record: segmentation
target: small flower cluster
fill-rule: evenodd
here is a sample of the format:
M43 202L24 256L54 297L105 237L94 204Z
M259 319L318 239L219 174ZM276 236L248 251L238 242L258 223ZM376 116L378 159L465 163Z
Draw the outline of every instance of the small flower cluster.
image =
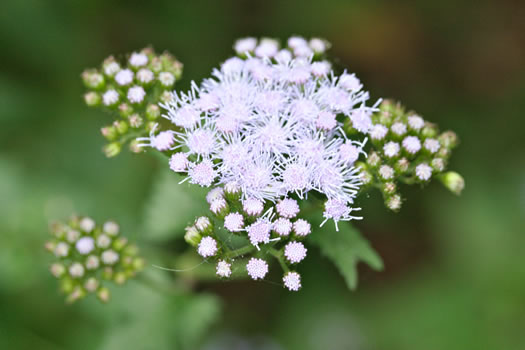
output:
M101 301L108 302L110 295L109 289L103 285L103 281L112 281L120 285L124 283L144 267L144 260L138 256L138 250L136 246L128 244L127 239L119 235L119 225L112 221L105 222L101 227L96 225L95 221L88 217L81 217L73 216L67 224L57 223L52 225L51 230L53 237L44 247L55 256L57 261L50 266L51 273L60 280L61 289L67 296L67 302L71 303L84 297L89 293L95 293Z
M192 90L186 93L175 93L171 102L162 105L168 112L163 116L173 124L170 129L158 132L154 129L149 137L139 139L143 145L171 154L169 165L174 172L186 174L189 182L207 187L218 184L236 183L242 190L243 199L275 202L292 195L304 200L311 190L323 194L328 202L324 217L336 222L358 218L350 214L356 209L351 206L362 182L354 164L363 153L365 137L372 126L371 115L374 109L365 106L368 96L358 78L348 73L336 75L327 61L313 61L314 53L322 54L328 45L323 40L313 39L309 42L302 38L294 37L288 41L288 48L280 50L276 42L269 39L256 40L252 38L242 39L234 47L244 57L233 57L225 61L220 68L213 71L213 75L199 86L193 82ZM345 121L361 132L360 137L348 138L342 128Z
M455 193L459 194L463 188L463 180L459 174L450 172L444 173L452 150L458 143L456 134L451 131L440 133L436 125L429 122L413 112L407 112L400 104L387 100L379 105L379 111L372 115L373 125L369 132L372 148L369 152L366 163L359 161L358 165L362 170L363 181L366 185L380 188L384 198L386 207L394 211L400 210L402 203L402 199L398 191L398 182L409 184L417 183L426 184L434 177L438 178L450 189ZM349 133L354 132L352 125L346 125L345 130Z
M269 271L269 264L264 258L269 254L279 261L285 272L283 279L284 286L290 290L297 291L301 286L300 274L289 269L300 262L306 257L307 249L302 242L311 232L311 226L309 222L301 218L297 218L300 211L299 204L295 199L287 198L281 199L275 204L269 201L264 202L258 199L242 199L241 188L234 183L229 183L222 187L216 187L208 193L207 198L213 217L202 216L196 219L194 224L186 229L185 240L197 249L197 253L207 260L211 258L217 261L216 270L217 275L224 278L229 278L232 273L232 264L235 258L243 256L252 256L244 266L249 276L255 280L263 279ZM229 239L233 235L245 238L245 245L234 250L228 245Z
M102 107L117 116L113 124L103 127L100 132L109 142L104 149L105 154L109 157L115 156L120 152L122 145L131 139L130 149L135 152L140 151L134 139L139 136L147 135L154 126L161 113L158 103L168 101L175 82L180 79L182 72L182 64L173 57L166 53L158 55L149 47L138 52L134 52L123 62L119 62L112 56L105 60L100 69L91 69L84 71L82 75L83 81L88 90L84 97L86 104L91 107Z

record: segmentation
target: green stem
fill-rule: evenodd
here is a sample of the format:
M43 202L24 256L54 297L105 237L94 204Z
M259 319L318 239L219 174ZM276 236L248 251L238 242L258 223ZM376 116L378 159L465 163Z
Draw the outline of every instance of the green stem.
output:
M275 257L278 261L281 267L285 273L289 272L288 266L286 265L282 251L279 251L272 247L268 249L268 252Z
M255 247L251 245L246 245L246 246L233 250L229 251L226 255L226 257L230 259L234 258L250 253L255 250Z

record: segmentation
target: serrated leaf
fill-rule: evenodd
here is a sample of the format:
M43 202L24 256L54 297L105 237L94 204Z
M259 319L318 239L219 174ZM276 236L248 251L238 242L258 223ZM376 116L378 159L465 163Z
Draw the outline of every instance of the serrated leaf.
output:
M155 240L163 240L181 237L184 235L184 228L193 222L196 216L210 214L204 197L208 189L201 188L196 185L191 185L187 183L179 184L182 179L182 177L172 172L163 171L158 174L153 186L152 193L145 207L145 211L143 229L143 236Z
M339 225L339 231L330 228L326 225L314 232L310 237L310 241L319 246L321 253L333 262L343 276L349 288L353 291L357 286L358 278L357 265L360 261L364 262L375 270L381 270L383 267L382 259L365 238L363 238L359 231L352 226L348 224L346 225Z

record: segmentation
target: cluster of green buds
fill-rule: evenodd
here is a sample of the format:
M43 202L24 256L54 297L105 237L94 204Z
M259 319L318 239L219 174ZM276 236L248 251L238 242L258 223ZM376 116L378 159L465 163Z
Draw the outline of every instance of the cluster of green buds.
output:
M290 290L297 291L301 286L301 277L293 268L306 257L307 249L302 242L311 232L311 224L303 218L297 218L300 210L297 200L289 198L282 199L275 204L268 201L264 202L257 199L241 199L241 191L235 183L229 183L222 187L216 187L209 192L206 198L209 204L212 215L198 217L193 225L186 228L185 240L197 249L197 253L204 258L216 261L216 272L219 277L228 278L232 276L232 267L235 259L244 257L239 269L255 280L264 279L269 270L268 257L278 261L284 273L282 281L284 286Z
M425 120L414 112L407 112L401 104L386 100L381 103L377 112L372 115L373 125L369 134L371 147L366 162L358 162L357 164L362 170L363 181L367 187L376 187L382 192L386 206L393 211L398 211L402 204L402 198L398 190L398 183L411 184L427 184L433 178L437 178L450 190L456 194L460 194L464 186L464 180L460 175L454 172L445 172L452 150L458 145L458 139L455 133L451 131L440 132L437 126ZM351 127L347 125L345 131L352 133Z
M73 216L67 223L55 223L51 225L51 233L53 237L44 247L58 259L50 267L51 272L60 282L60 289L66 296L66 302L71 303L83 298L90 293L94 293L103 302L109 301L110 295L109 289L102 284L108 280L120 285L124 284L129 279L135 276L144 266L144 260L138 256L138 248L134 245L128 243L127 239L119 235L120 228L118 224L112 221L107 221L101 226L97 226L94 220L88 217Z
M82 73L82 79L88 91L84 96L84 100L89 107L100 107L111 113L114 117L114 122L102 128L101 132L108 142L104 149L105 154L110 158L120 153L123 145L129 142L132 152L141 152L135 139L148 134L153 128L161 114L159 103L166 102L171 99L171 92L176 82L181 78L183 66L178 60L168 53L158 55L150 48L146 48L138 52L134 52L126 57L125 61L119 62L112 55L104 61L99 69L88 69Z

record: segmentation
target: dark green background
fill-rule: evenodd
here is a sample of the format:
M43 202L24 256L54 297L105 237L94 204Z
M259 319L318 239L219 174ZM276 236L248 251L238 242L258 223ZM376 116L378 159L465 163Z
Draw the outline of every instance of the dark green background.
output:
M2 0L0 7L0 349L343 349L388 350L525 349L525 129L525 5L519 0L487 1L352 1L320 0L212 1ZM445 129L454 129L463 141L450 166L465 176L467 187L458 199L436 183L423 190L413 188L403 189L407 202L398 216L385 211L378 192L360 199L366 219L358 225L384 259L386 270L376 273L362 266L359 290L349 292L337 271L313 248L301 268L304 288L294 295L273 284L244 282L196 284L194 296L164 293L137 282L113 290L113 300L108 306L91 299L66 307L47 268L52 259L43 250L49 220L65 218L74 211L102 220L113 218L119 221L127 235L147 241L157 220L149 206L165 165L146 155L124 154L108 161L100 151L104 141L98 131L108 117L83 105L80 74L84 68L98 65L107 55L126 53L149 45L172 52L185 64L184 79L177 88L187 88L191 79L200 80L231 53L234 39L249 35L285 38L293 34L324 37L334 44L331 54L360 77L373 98L394 97ZM163 215L176 216L181 207L163 207ZM174 255L180 247L162 246L163 252ZM183 226L192 217L186 213L179 216ZM161 274L149 265L146 272L154 277Z

